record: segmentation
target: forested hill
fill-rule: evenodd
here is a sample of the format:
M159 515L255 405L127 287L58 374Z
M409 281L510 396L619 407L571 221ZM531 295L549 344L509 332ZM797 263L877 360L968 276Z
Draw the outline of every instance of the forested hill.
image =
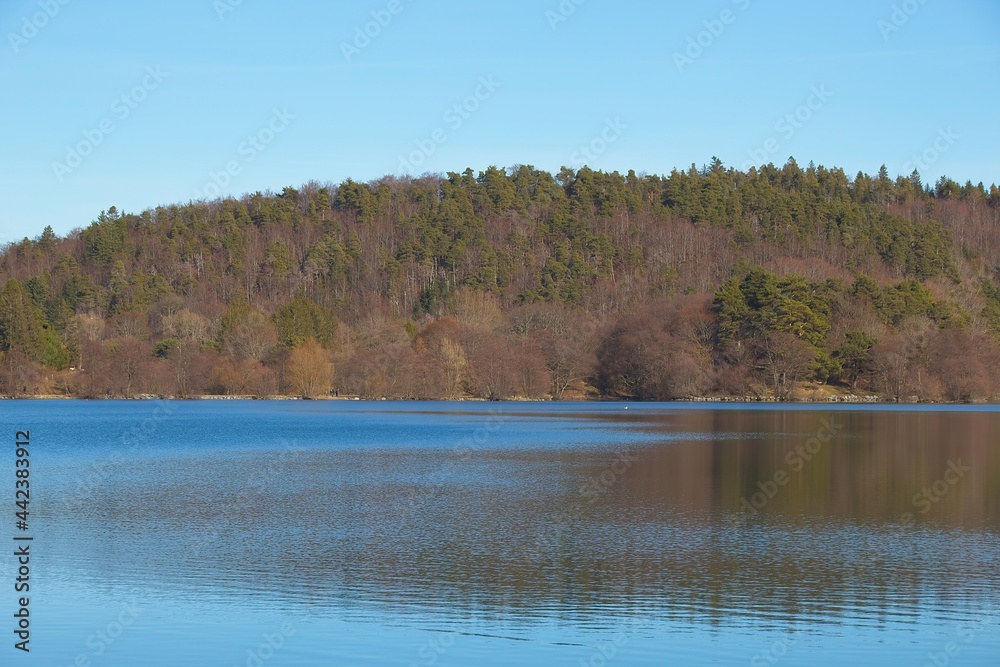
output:
M0 258L0 393L61 393L95 396L328 394L410 398L607 396L655 399L713 396L804 398L876 392L889 399L962 400L1000 399L1000 188L941 180L930 187L916 175L891 179L884 168L875 176L789 163L741 172L713 163L663 177L564 169L555 175L528 167L322 185L125 213L112 206L87 227L59 239L49 227L36 238L9 244Z

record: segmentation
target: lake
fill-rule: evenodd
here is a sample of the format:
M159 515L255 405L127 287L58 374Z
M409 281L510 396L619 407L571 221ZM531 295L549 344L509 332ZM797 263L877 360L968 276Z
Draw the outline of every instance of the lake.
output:
M91 666L192 665L268 667L286 665L832 665L1000 665L1000 410L975 406L845 406L602 403L410 403L333 401L67 401L0 402L7 447L0 470L6 556L0 560L1 665ZM13 535L30 536L30 654L15 649L16 570ZM15 528L15 431L30 430L30 515L26 532Z

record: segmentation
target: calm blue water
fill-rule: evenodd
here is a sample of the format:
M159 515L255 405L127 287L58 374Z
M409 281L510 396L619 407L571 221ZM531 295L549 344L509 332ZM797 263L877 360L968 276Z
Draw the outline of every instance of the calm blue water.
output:
M3 401L0 410L8 451L0 461L0 538L31 534L31 653L14 650L15 558L0 558L0 665L220 665L595 665L1000 665L1000 412L989 408L883 408L621 404L500 404L198 401L172 402ZM31 429L30 531L14 529L14 432Z

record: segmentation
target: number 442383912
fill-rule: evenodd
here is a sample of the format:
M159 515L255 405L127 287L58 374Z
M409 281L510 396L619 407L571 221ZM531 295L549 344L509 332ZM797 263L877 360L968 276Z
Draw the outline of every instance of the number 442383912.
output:
M28 507L30 498L29 467L29 457L30 431L18 431L16 435L15 487L15 504L17 508L15 514L17 528L23 531L28 529Z

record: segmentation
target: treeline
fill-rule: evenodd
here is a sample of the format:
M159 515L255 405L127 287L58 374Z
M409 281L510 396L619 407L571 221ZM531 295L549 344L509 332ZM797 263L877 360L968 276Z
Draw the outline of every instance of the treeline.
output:
M875 392L889 399L967 401L1000 399L1000 188L942 179L930 187L917 174L891 179L883 166L876 176L789 162L740 172L713 160L709 165L659 176L563 169L556 175L526 166L433 176L286 187L280 192L162 207L128 215L111 207L88 226L60 239L47 227L38 237L7 245L0 258L0 392L12 395L55 393L92 396L329 394L403 398L619 397L665 399L707 396L822 398L839 393Z

